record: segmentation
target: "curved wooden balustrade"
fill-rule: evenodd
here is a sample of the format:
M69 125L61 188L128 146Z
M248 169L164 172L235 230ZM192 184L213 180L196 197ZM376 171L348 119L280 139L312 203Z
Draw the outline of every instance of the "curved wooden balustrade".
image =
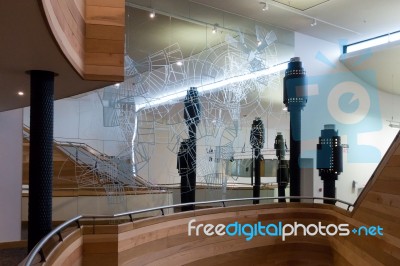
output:
M204 209L129 222L119 225L94 225L78 227L61 242L50 248L46 264L65 265L77 265L81 263L85 265L213 265L364 265L400 265L400 139L398 134L351 212L330 205L306 203L278 203L220 208ZM292 236L283 241L278 237L258 236L247 242L244 237L214 236L188 236L188 222L194 217L198 223L209 223L213 224L238 222L242 223L255 223L259 221L263 224L280 222L292 224L296 221L305 224L349 224L350 229L366 226L382 226L384 235L369 236L352 234L345 236Z
M399 248L399 241L388 234L381 237L348 235L350 236L290 236L284 241L279 237L257 236L247 242L245 237L215 236L208 237L204 235L196 236L188 236L188 222L193 219L198 223L225 224L234 222L245 223L256 223L260 221L262 224L282 222L283 224L296 222L306 224L333 224L345 223L350 224L349 228L358 227L364 224L351 217L351 213L337 207L323 204L301 203L275 203L268 204L206 209L151 218L115 225L84 225L65 233L64 241L57 244L49 243L45 251L47 260L46 265L177 265L185 264L192 265L250 265L268 265L272 264L279 265L398 265L400 259L395 251Z

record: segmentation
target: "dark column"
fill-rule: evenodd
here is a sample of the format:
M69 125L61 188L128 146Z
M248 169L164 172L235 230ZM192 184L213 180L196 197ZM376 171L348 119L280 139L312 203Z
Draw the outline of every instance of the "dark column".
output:
M52 230L52 189L53 167L53 111L54 79L55 73L48 71L33 70L29 71L31 87L30 133L29 174L29 190L28 231L28 251L32 250L35 245L47 234Z
M336 180L335 177L327 178L325 177L324 181L323 182L323 197L328 198L336 198L336 193L335 182L337 179L337 174L336 176ZM333 204L333 205L337 202L334 200L324 200L324 203L329 204Z
M281 197L285 197L285 190L287 186L288 180L288 166L285 160L286 146L286 145L285 141L281 132L278 132L276 137L275 139L274 148L276 151L276 155L278 159L277 179L278 187L278 196ZM286 199L282 198L277 201L281 202L286 202Z
M188 174L188 179L190 190L190 191L187 198L188 202L196 202L195 197L196 177L196 171L197 167L196 166L197 162L197 158L196 141L197 141L196 130L197 124L193 123L189 125L189 148L190 150L189 155L190 153L191 170Z
M300 179L301 171L300 166L301 144L300 140L301 136L301 109L297 109L290 112L290 161L289 165L290 179L290 196L300 196ZM295 199L291 199L291 202L298 202L301 200Z
M327 198L336 198L335 182L340 174L343 170L343 158L342 160L343 149L341 145L341 138L338 134L338 130L335 130L335 125L333 124L324 125L324 130L321 130L321 135L319 139L319 143L317 145L317 168L323 182L323 196ZM337 202L334 200L324 200L324 203L330 204L334 204Z
M191 87L187 92L184 102L184 116L185 122L188 128L188 132L189 138L181 143L181 148L178 154L178 170L181 177L181 203L186 203L195 202L196 174L196 165L197 161L196 154L196 143L197 139L196 134L196 127L200 121L201 113L200 103L197 88ZM194 210L193 205L181 207L182 211ZM184 162L181 161L183 157Z
M251 129L250 138L250 143L252 147L252 152L254 152L254 163L254 174L253 197L255 198L260 198L261 172L261 168L260 170L262 156L260 151L263 147L265 140L265 131L263 123L260 117L256 117L256 118L253 122ZM260 200L253 200L253 204L258 204Z
M301 111L305 106L308 100L307 91L307 81L305 71L302 66L302 63L298 57L290 58L288 68L285 72L283 94L284 97L283 102L290 113L290 162L289 166L290 176L290 196L300 196L300 165L301 143ZM291 202L299 202L299 199L291 199Z
M259 198L260 196L261 177L260 168L260 164L261 160L260 155L260 149L255 149L254 152L254 158L255 156L254 163L254 177L253 196L255 198ZM253 200L254 205L259 203L259 200Z

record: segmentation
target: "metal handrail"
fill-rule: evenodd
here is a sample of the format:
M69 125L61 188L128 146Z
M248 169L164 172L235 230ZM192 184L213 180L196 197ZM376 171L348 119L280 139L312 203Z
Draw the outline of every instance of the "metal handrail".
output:
M297 199L301 200L302 199L308 200L312 199L314 204L316 200L329 200L341 203L347 205L347 212L354 205L350 203L339 199L320 197L315 197L293 196L287 196L285 197L279 197L239 198L219 200L207 201L195 202L180 204L167 205L163 206L144 209L120 213L112 215L80 215L66 221L55 228L38 242L31 251L26 259L25 264L22 265L28 266L32 265L32 263L37 254L40 254L41 258L41 262L46 261L45 255L42 251L43 246L55 235L60 235L62 230L63 230L72 224L76 222L79 229L80 225L79 221L82 219L89 219L93 220L93 226L95 219L111 219L123 217L127 215L132 223L133 221L133 215L138 214L155 211L160 211L162 216L165 216L164 210L178 207L202 205L207 204L222 203L222 207L226 207L225 203L230 202L261 200ZM64 240L60 237L59 240L61 242Z
M53 138L53 142L57 145L57 148L63 152L68 156L74 160L76 160L75 155L66 149L65 147L79 148L80 152L81 152L90 157L93 156L95 161L99 161L107 163L113 156L108 155L94 148L87 144L82 142L66 141L60 141ZM144 187L151 188L159 187L150 182L142 177L136 174L136 180L143 184ZM23 133L26 134L25 138L29 140L30 132L30 128L24 124L24 129ZM81 163L79 160L76 162Z

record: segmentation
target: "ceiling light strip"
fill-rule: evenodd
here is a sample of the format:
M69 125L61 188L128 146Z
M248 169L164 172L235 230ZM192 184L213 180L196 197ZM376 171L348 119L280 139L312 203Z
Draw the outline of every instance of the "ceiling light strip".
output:
M258 78L270 75L285 70L287 67L288 62L284 62L265 69L249 73L242 75L232 77L212 83L207 84L203 85L192 85L197 88L198 92L210 92L222 87L226 86L240 82ZM186 96L188 87L180 88L174 93L150 100L146 103L137 104L136 108L137 110L146 109L170 102L182 99Z

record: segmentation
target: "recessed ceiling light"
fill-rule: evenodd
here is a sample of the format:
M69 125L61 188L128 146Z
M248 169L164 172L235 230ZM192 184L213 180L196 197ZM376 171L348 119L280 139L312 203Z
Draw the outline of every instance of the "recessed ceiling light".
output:
M17 93L19 96L23 96L24 94L24 92L20 91Z

